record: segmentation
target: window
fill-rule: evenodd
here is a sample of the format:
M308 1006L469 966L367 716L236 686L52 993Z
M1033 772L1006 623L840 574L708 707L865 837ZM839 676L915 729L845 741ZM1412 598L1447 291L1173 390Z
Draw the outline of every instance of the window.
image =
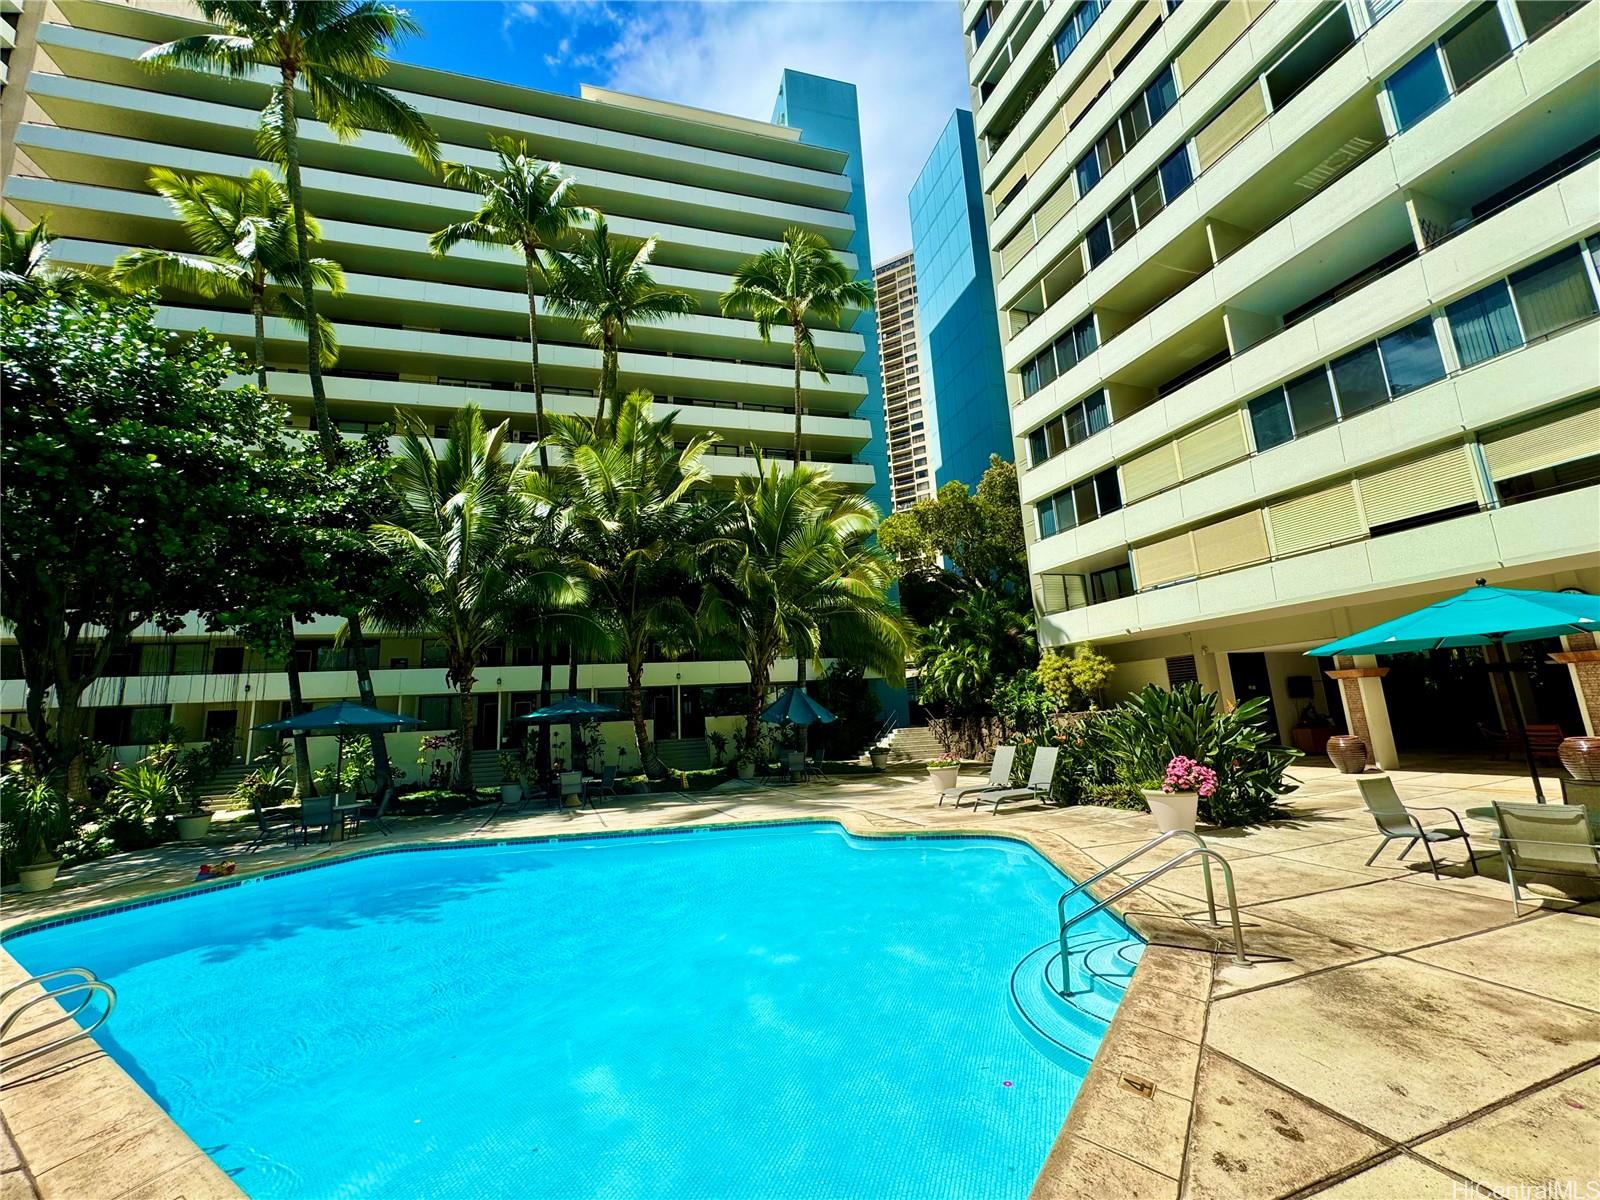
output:
M1521 346L1523 340L1511 302L1509 290L1505 280L1496 282L1447 307L1445 311L1455 345L1463 367L1469 367Z
M1332 424L1338 419L1326 368L1320 366L1288 382L1285 386L1295 436L1298 437Z
M416 715L422 730L447 730L454 729L456 725L455 705L457 697L449 695L418 697Z
M1254 434L1257 452L1262 452L1293 440L1294 432L1290 419L1288 405L1282 388L1278 388L1249 402L1248 409Z
M1347 9L1340 6L1321 22L1265 73L1264 79L1274 109L1281 107L1338 58L1355 40Z
M1133 200L1140 226L1148 224L1151 219L1161 211L1165 206L1161 191L1159 173L1153 172L1134 189Z
M1107 219L1114 248L1120 248L1130 240L1137 230L1138 226L1135 218L1133 197L1131 193L1112 209Z
M1086 237L1091 267L1099 265L1109 256L1113 248L1109 223L1103 219L1090 229Z
M1106 0L1085 0L1077 8L1058 34L1055 41L1055 54L1057 66L1062 64L1092 26L1100 12Z
M1331 366L1341 416L1346 418L1388 402L1389 397L1377 344L1371 343L1333 361Z
M1077 190L1080 198L1091 190L1099 181L1101 174L1095 150L1091 148L1084 158L1080 160L1075 169L1077 184Z
M1397 397L1442 378L1446 373L1434 331L1432 318L1426 316L1377 340L1391 395Z
M1116 566L1092 572L1089 577L1090 591L1093 603L1101 603L1111 600L1133 595L1134 591L1131 569L1127 562Z
M1102 516L1118 510L1123 506L1117 474L1115 468L1108 468L1095 476L1093 481L1098 515Z
M1021 372L1024 394L1030 396L1066 372L1086 355L1096 348L1097 343L1092 313L1088 314L1061 335L1051 347L1047 347L1024 365Z
M1439 44L1457 92L1463 89L1510 56L1510 42L1496 4L1486 2L1479 5L1470 16L1441 38Z
M1586 0L1517 0L1516 7L1529 41L1534 40L1578 9L1582 7Z
M1182 145L1162 163L1158 170L1161 180L1165 202L1169 205L1191 186L1193 180L1193 176L1188 157L1187 145Z
M436 639L423 640L421 649L420 666L427 668L441 668L447 666L447 658L446 649L443 643Z
M234 675L242 672L244 664L244 647L221 647L214 650L213 667L213 672L217 674Z
M1146 90L1144 96L1151 126L1155 123L1172 108L1176 101L1177 95L1175 83L1170 65L1167 65Z
M1511 275L1509 282L1525 336L1530 340L1546 336L1593 317L1597 311L1594 293L1589 281L1580 248L1573 246Z
M1097 334L1093 316L1090 314L1081 319L1073 328L1075 347L1080 361L1097 348ZM1600 245L1600 240L1595 240L1597 245Z
M1529 473L1496 481L1496 487L1502 504L1513 504L1600 484L1600 457L1592 457L1541 468Z
M1436 47L1429 46L1397 70L1386 83L1398 128L1402 131L1409 129L1447 101L1449 93Z
M1193 654L1166 658L1165 663L1169 687L1175 687L1182 683L1198 681L1197 663Z
M980 13L973 30L974 48L980 48L992 27L992 19L987 6Z
M1103 392L1095 392L1028 435L1030 464L1036 466L1062 452L1070 445L1076 445L1104 429L1110 422Z
M1046 538L1068 530L1120 509L1122 504L1115 468L1109 468L1096 475L1061 491L1039 502L1036 506L1040 538Z

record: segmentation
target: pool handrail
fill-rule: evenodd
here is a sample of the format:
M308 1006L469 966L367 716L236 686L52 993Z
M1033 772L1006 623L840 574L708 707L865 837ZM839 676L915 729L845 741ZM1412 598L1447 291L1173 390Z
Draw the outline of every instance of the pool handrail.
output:
M28 999L0 1023L0 1056L4 1056L4 1047L12 1042L30 1037L60 1024L72 1022L85 1010L97 995L104 997L106 1006L93 1022L64 1037L59 1037L16 1056L3 1058L8 1070L89 1036L108 1020L115 1008L117 999L115 988L84 967L72 967L44 973L24 980L0 992L0 1006L21 990L32 985L42 987L41 994ZM77 1006L55 1018L9 1039L7 1035L21 1015L36 1005L49 1000L61 1001L61 997L80 991L85 994ZM79 981L55 989L43 986L52 981L71 977Z
M1093 885L1116 871L1121 867L1171 839L1180 837L1189 839L1202 849L1206 847L1204 840L1192 830L1179 829L1162 833L1083 881L1076 883L1058 898L1058 927L1066 921L1065 906L1067 900L1080 891ZM1210 923L1213 928L1219 927L1208 861L1204 866L1204 880Z

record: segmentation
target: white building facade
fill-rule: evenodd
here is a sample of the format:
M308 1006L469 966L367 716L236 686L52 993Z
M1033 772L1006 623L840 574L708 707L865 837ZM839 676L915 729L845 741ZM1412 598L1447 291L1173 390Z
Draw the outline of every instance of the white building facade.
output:
M1505 697L1467 663L1440 658L1330 663L1303 657L1303 650L1469 587L1477 577L1509 586L1600 591L1600 5L1565 1L1013 0L963 6L1032 585L1046 646L1092 642L1117 662L1116 691L1197 678L1229 699L1268 695L1285 742L1315 713L1365 734L1376 761L1391 766L1401 751L1461 746L1462 726L1503 722ZM1600 721L1600 662L1585 643L1533 647L1514 677L1534 718L1580 734Z

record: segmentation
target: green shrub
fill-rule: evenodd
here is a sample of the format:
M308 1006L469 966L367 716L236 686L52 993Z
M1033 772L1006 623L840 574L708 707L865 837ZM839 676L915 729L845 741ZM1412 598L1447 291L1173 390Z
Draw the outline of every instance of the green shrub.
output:
M1216 694L1204 692L1196 682L1188 682L1170 690L1150 685L1110 711L1094 727L1096 740L1115 770L1118 782L1132 788L1156 786L1171 758L1184 754L1212 768L1219 776L1215 795L1199 802L1201 819L1218 826L1245 825L1268 819L1277 813L1279 797L1295 786L1284 782L1284 771L1300 752L1276 745L1274 735L1264 728L1267 702L1263 696L1249 700L1230 711L1223 709Z
M1023 670L1011 676L998 687L992 699L993 708L1003 721L1006 728L1016 734L1039 735L1048 729L1051 719L1061 706L1041 685L1039 674L1034 670Z

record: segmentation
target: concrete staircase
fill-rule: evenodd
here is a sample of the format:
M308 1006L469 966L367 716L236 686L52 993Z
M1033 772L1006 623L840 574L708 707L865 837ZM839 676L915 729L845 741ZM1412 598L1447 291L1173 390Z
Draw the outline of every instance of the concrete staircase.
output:
M490 749L472 751L472 768L475 787L496 786L505 781L499 762L499 751Z
M913 727L897 728L890 737L890 763L924 762L944 754L943 748L927 727Z
M655 750L663 765L670 769L685 771L709 769L712 765L709 748L704 738L685 738L681 739L663 739L655 743Z
M220 770L214 778L204 786L202 800L206 806L214 809L225 807L238 785L251 770L245 764L234 764Z

